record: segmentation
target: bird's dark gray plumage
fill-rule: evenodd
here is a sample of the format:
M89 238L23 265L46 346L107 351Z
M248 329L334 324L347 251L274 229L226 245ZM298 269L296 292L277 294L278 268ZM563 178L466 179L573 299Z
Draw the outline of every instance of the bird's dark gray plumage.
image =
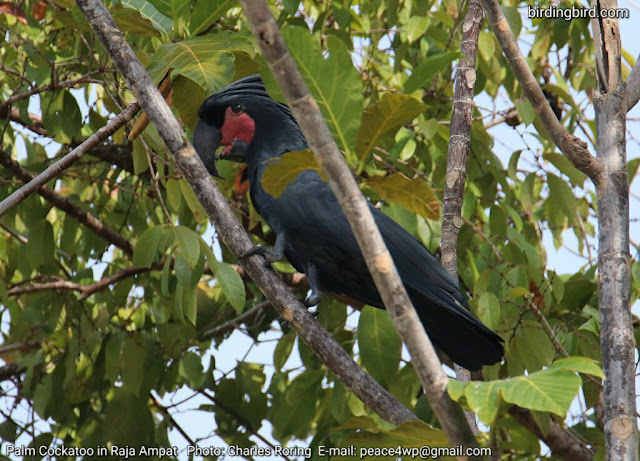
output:
M269 159L306 148L307 144L288 107L273 100L267 94L259 76L255 75L237 81L206 100L200 108L198 125L194 133L194 145L207 166L215 165L215 151L218 146L209 144L216 139L232 142L228 132L236 121L241 125L250 119L255 125L255 131L238 140L238 149L231 147L247 164L252 204L278 236L273 251L263 251L271 262L284 255L297 270L307 275L316 301L321 292L347 295L363 303L380 308L384 306L345 216L328 184L314 170L305 171L296 178L277 199L264 191L260 180ZM433 343L447 354L456 363L471 370L500 361L503 355L502 339L469 312L467 302L454 281L437 260L419 241L381 211L370 205L373 215L409 295Z

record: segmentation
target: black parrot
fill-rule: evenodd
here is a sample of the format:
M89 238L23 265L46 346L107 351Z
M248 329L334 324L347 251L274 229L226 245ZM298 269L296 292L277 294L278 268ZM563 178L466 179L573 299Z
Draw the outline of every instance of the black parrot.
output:
M219 157L246 162L252 204L277 235L273 249L257 247L246 255L262 253L270 263L286 257L293 267L307 276L312 292L307 301L308 306L316 304L322 293L344 294L360 302L379 308L384 306L347 220L329 185L313 170L301 172L278 199L263 191L261 177L270 159L280 157L283 153L307 149L307 143L289 108L269 97L258 74L237 81L207 99L199 109L199 119L195 127L193 145L210 173L217 174L215 163L217 146L225 146ZM457 285L432 254L415 238L381 211L370 205L371 210L408 293L431 340L455 362L470 370L478 370L481 366L501 361L504 352L501 338L483 324L469 312L467 302Z

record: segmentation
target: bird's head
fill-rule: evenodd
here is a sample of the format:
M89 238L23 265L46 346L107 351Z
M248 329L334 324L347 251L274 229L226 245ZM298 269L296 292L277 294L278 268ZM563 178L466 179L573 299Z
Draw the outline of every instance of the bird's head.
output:
M254 156L257 144L268 142L276 136L285 137L292 133L286 129L291 127L299 134L299 129L288 107L275 101L269 96L259 75L255 74L241 79L231 84L210 97L201 106L198 113L199 118L194 131L193 144L196 151L211 174L217 175L215 164L218 147L224 146L218 158L241 162L250 162Z

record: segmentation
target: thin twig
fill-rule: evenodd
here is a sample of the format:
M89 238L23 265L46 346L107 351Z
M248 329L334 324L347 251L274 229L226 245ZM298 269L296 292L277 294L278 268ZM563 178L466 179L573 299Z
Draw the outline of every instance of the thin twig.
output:
M139 110L139 103L133 102L121 113L108 122L105 126L101 128L68 154L61 159L47 167L44 171L0 202L0 217L12 207L17 205L52 179L60 174L78 160L86 153L113 134L121 127L131 120Z

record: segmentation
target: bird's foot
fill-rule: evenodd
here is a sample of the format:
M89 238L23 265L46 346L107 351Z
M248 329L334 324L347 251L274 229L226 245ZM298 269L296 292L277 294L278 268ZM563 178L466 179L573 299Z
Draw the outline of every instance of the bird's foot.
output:
M322 297L322 292L314 290L312 290L310 294L303 300L303 304L308 308L318 305Z
M267 247L261 246L256 246L254 247L238 257L237 260L239 261L255 255L262 255L268 263L273 263L281 260L283 256L282 254Z
M316 319L319 315L319 311L317 309L313 311L309 310L313 307L317 305L317 302L309 301L309 297L305 297L307 298L300 298L299 300L307 309L312 318Z

